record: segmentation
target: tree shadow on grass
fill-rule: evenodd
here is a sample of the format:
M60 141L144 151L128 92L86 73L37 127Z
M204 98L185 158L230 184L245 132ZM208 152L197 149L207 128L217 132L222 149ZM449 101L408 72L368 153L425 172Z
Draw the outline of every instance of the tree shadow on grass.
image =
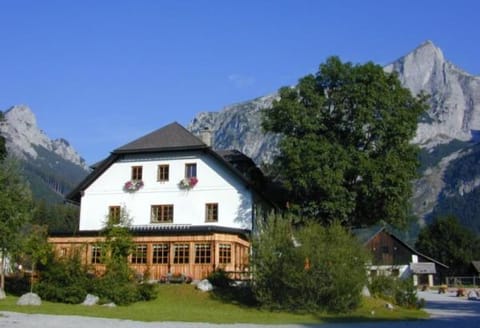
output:
M227 303L238 305L238 306L251 308L260 306L254 295L251 287L247 285L237 286L231 285L227 285L229 286L215 287L211 293L211 298Z

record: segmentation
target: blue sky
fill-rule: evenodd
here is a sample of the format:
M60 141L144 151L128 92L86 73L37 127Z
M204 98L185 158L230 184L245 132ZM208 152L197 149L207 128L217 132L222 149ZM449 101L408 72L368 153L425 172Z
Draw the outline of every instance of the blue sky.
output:
M95 0L71 1L0 0L0 110L4 111L16 104L25 104L31 107L41 128L52 138L66 138L90 165L108 155L110 151L134 139L173 121L186 125L201 111L220 111L224 106L272 93L282 86L294 84L300 77L314 72L328 56L337 55L343 60L358 63L370 61L385 65L409 52L428 38L442 49L447 59L473 75L480 75L479 13L480 2L475 0L397 1L352 0L228 1Z

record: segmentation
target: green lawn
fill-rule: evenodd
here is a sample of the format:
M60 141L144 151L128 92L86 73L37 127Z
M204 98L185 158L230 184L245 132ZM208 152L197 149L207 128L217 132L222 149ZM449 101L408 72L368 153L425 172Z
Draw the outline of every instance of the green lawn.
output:
M4 300L0 300L0 311L9 311L27 313L34 313L72 315L112 318L142 321L177 321L223 323L291 324L296 323L300 324L339 321L404 320L426 318L427 314L423 311L402 309L396 307L392 312L384 307L385 301L374 299L365 299L361 307L354 312L347 315L334 315L322 313L308 314L295 314L283 312L271 312L252 307L243 306L220 300L207 293L196 290L193 285L175 285L159 285L158 290L159 295L156 300L136 303L132 305L109 308L97 305L91 307L80 305L73 305L45 302L40 306L16 306L17 297L9 296Z

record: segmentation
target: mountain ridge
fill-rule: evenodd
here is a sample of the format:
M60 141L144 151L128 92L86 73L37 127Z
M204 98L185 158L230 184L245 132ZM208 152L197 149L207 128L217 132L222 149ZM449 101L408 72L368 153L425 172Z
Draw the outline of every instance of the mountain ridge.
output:
M35 197L53 202L63 202L63 196L88 174L88 167L85 161L71 145L68 141L62 138L51 140L45 132L38 127L36 118L32 110L27 105L16 105L3 112L4 120L0 127L0 133L5 139L7 152L20 160L25 175L30 184Z
M455 176L444 177L447 171L455 171L455 166L461 165L462 157L474 161L470 155L472 145L480 141L480 77L469 74L446 59L442 50L428 39L410 52L384 67L385 72L395 71L403 85L416 95L423 91L430 95L429 108L419 121L415 137L412 141L421 147L420 159L422 163L419 179L414 182L414 196L412 200L413 211L422 224L431 218L432 214L443 215L449 211L438 212L439 208L454 208L453 200L461 196L459 190L470 191L464 195L473 194L479 190L480 173L462 177L462 181L457 181ZM271 161L277 150L278 136L269 134L264 136L261 130L261 111L269 106L278 95L274 93L254 100L224 107L220 112L199 112L187 127L192 131L197 131L203 128L210 128L214 134L213 147L220 149L238 148L260 165ZM474 230L480 234L480 209L474 208L471 213L478 213L478 217L473 218L461 217L464 222L475 222ZM253 140L253 148L244 140ZM480 166L480 152L478 152L478 163ZM451 185L461 186L453 190Z

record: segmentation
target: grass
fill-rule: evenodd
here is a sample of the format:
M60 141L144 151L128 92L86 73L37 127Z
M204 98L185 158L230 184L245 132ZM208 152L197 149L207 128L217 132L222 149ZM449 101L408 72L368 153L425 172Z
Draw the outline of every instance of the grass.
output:
M352 313L339 315L322 313L299 314L283 312L273 312L253 307L235 304L218 298L209 293L205 293L197 290L191 285L159 285L158 290L159 295L157 299L149 302L139 302L132 305L113 307L73 305L47 302L43 301L41 306L16 306L18 298L10 295L5 299L0 301L0 311L9 311L27 313L35 313L59 315L73 315L121 319L150 322L157 321L174 321L197 322L224 323L286 324L302 324L345 321L412 320L426 318L427 314L423 311L417 310L404 309L397 307L392 311L385 308L385 301L373 298L365 298L361 307Z

